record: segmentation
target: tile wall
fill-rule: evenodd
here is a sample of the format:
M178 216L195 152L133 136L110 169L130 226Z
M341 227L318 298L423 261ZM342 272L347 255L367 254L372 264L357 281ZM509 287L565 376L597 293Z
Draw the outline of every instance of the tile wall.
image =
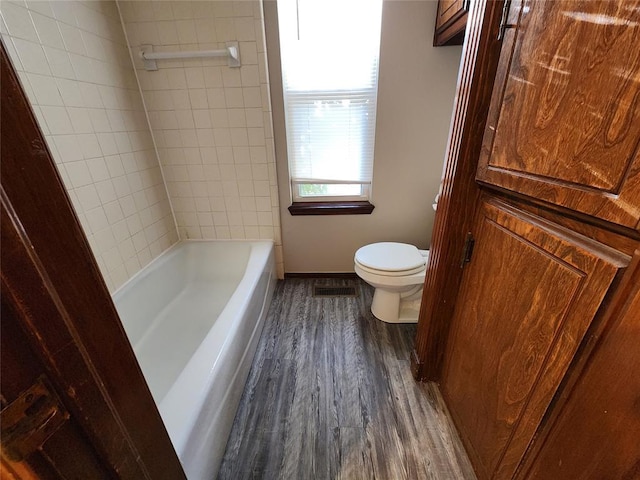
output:
M23 84L108 286L112 292L150 261L179 239L125 39L116 4L112 1L5 1L0 5L2 38Z
M279 275L284 275L271 115L261 2L257 0L213 1L138 1L118 0L137 73L181 238L254 239L273 239L276 244L276 258ZM157 61L158 71L146 71L139 57L139 46L147 44L154 45L154 51L204 50L224 48L227 41L239 41L242 67L230 69L225 58Z

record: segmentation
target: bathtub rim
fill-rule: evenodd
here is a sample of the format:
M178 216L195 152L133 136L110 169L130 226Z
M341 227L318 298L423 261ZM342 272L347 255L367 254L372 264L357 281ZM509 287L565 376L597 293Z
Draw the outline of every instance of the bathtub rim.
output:
M141 267L139 271L138 271L115 290L109 294L110 295L115 305L115 299L126 287L146 274L145 270L152 268L153 265L162 261L166 261L165 257L172 254L172 250L176 250L184 244L193 243L268 243L272 244L275 252L275 241L272 239L183 239L174 243L160 253L148 263Z

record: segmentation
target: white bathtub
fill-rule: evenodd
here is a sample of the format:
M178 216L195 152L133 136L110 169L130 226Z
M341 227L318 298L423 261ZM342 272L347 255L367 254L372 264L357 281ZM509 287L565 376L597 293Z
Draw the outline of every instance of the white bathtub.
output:
M174 246L151 263L115 292L113 298L127 334L172 441L189 480L212 479L216 477L275 286L275 266L272 242L232 241L185 241Z

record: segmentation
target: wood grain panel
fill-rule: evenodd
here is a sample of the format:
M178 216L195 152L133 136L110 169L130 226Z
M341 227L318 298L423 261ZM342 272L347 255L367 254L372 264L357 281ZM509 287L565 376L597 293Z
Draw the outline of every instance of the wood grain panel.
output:
M445 396L461 430L471 445L476 457L476 465L482 472L479 478L491 478L510 439L513 430L520 417L552 343L560 328L568 305L574 299L583 279L582 272L575 270L496 224L488 220L477 239L478 246L467 274L474 280L463 290L461 300L464 304L457 316L464 320L464 327L456 332L445 369L443 384ZM556 289L530 287L539 280L543 285L559 285ZM482 244L490 244L492 248L482 248Z
M579 2L564 0L551 2L530 2L515 29L507 33L484 139L484 146L478 170L479 180L515 191L631 228L637 228L640 217L640 157L638 152L640 135L640 2L623 0Z
M455 45L460 45L463 43L467 19L469 0L439 0L437 10L434 38L434 46Z
M541 449L528 470L518 478L590 478L604 480L630 480L640 478L640 374L640 348L640 268L636 268L628 283L632 288L619 315L612 318L589 359L587 367L581 374L564 405L558 409L556 420L544 440ZM636 267L640 264L640 249L636 254Z
M464 2L463 0L439 0L438 5L438 12L436 20L436 28L439 28L443 26L452 19L453 16L461 10L463 10Z
M615 276L629 259L603 245L493 200L482 207L475 230L477 239L474 256L465 273L446 353L442 387L444 396L460 431L479 478L511 478L525 451L584 333Z
M640 235L636 232L631 232L631 236L621 234L618 229L612 230L604 228L592 221L591 217L587 217L580 220L576 219L574 215L567 215L555 208L550 208L546 203L533 200L529 198L515 197L497 192L491 194L496 198L511 204L518 209L526 211L534 215L548 220L553 223L559 225L612 248L617 251L631 257L637 248L640 240Z

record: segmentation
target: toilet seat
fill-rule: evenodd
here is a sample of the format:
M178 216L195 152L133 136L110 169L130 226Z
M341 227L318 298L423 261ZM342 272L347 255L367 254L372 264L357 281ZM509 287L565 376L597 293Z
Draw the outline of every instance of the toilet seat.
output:
M397 287L402 286L415 285L424 283L426 272L426 268L423 268L417 272L411 274L401 275L388 275L383 271L377 271L363 270L357 262L354 266L355 271L358 276L369 283L374 286Z
M425 265L408 270L398 271L394 271L380 270L368 267L363 265L356 260L355 264L363 271L376 275L391 277L400 277L409 276L414 274L419 273L425 270Z
M361 247L356 252L354 260L356 264L362 270L373 274L394 277L413 275L422 271L425 269L426 259L414 245L391 242L380 242Z

